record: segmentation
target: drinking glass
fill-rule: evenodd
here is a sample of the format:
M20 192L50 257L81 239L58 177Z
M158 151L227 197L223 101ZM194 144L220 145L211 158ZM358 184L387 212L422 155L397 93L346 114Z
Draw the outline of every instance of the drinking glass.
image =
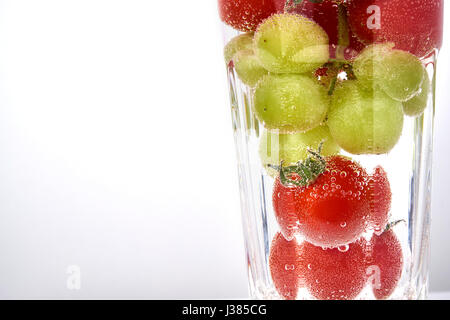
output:
M423 299L427 297L430 223L430 197L437 56L442 43L443 0L350 0L344 1L322 0L218 0L219 15L223 25L225 66L227 71L233 130L237 154L242 216L251 297L262 299L346 299Z

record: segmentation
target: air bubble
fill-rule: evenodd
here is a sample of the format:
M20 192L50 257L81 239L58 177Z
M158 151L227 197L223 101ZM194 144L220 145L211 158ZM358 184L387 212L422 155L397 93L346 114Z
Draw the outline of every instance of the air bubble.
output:
M288 271L290 271L295 270L295 265L290 264L292 265L286 264L285 266L285 270Z
M339 246L338 249L340 252L347 252L349 249L349 245L345 245L343 246Z

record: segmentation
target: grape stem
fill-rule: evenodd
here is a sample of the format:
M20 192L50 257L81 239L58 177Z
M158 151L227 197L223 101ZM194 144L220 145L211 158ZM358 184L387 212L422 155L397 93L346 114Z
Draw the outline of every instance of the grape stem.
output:
M353 70L353 66L349 61L345 60L339 60L333 59L331 60L323 66L327 69L327 73L332 76L329 77L330 80L329 85L327 82L328 91L328 95L332 95L336 87L338 80L346 79L347 80L352 80L356 79Z
M345 5L339 2L338 7L338 41L336 51L336 58L339 60L345 60L345 48L349 46L349 29L347 17L347 10Z
M337 74L332 80L329 88L328 95L330 95L331 96L334 92L336 86L337 80Z

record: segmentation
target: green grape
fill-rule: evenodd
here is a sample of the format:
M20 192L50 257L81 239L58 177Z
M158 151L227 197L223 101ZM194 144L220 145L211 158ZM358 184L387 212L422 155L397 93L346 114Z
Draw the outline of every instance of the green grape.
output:
M224 56L226 64L228 65L231 60L236 53L242 50L253 50L253 33L245 33L237 36L230 40L224 49Z
M255 51L263 66L269 71L275 73L304 73L312 71L316 69L329 60L329 41L326 32L316 23L300 15L284 13L286 14L276 14L265 20L259 27L255 35L254 44Z
M393 44L376 44L368 47L355 59L353 69L356 76L364 85L375 85L379 87L388 95L395 100L403 102L409 100L419 92L423 77L424 68L420 60L415 56L405 51L392 49Z
M353 66L353 71L358 78L361 84L371 85L375 82L377 77L382 73L379 67L381 65L382 57L387 56L393 48L393 44L388 43L386 44L379 44L371 45L365 48L355 59Z
M268 167L268 165L279 166L282 160L285 166L296 164L299 161L305 160L309 154L307 149L317 150L320 144L323 142L322 150L321 154L325 156L332 155L339 153L340 149L331 136L329 129L325 124L303 133L285 134L279 134L265 130L262 135L259 148L259 153L263 164L269 174L274 177L278 174L275 169Z
M234 63L236 72L243 83L245 83L253 88L264 75L268 74L268 71L262 67L258 59L254 54L252 50L241 50L234 55L233 58Z
M403 110L406 115L411 116L419 116L423 113L426 108L428 103L428 99L431 87L431 83L427 72L424 70L424 80L421 86L420 92L416 96L409 100L403 103Z
M404 114L403 116L402 103L392 99L380 89L367 89L358 84L358 81L346 81L336 88L333 95L327 123L330 129L331 134L340 147L350 153L355 154L382 154L387 153L397 144L402 132Z
M329 106L330 100L328 95L326 89L310 76L293 74L275 75L277 74L270 74L263 77L259 82L255 90L254 97L254 107L256 115L260 121L262 121L267 129L272 130L276 130L280 133L305 132L314 128L321 124L325 119Z

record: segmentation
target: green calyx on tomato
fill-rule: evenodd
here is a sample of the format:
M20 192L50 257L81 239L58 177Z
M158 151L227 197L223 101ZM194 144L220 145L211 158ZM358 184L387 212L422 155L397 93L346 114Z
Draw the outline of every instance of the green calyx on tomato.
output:
M282 161L280 166L276 166L268 165L273 169L279 171L280 182L285 186L291 185L302 186L307 186L314 182L325 170L326 166L326 162L324 158L321 154L323 146L323 142L321 142L319 146L317 151L312 150L308 149L309 156L303 161L299 161L296 165L284 167Z

